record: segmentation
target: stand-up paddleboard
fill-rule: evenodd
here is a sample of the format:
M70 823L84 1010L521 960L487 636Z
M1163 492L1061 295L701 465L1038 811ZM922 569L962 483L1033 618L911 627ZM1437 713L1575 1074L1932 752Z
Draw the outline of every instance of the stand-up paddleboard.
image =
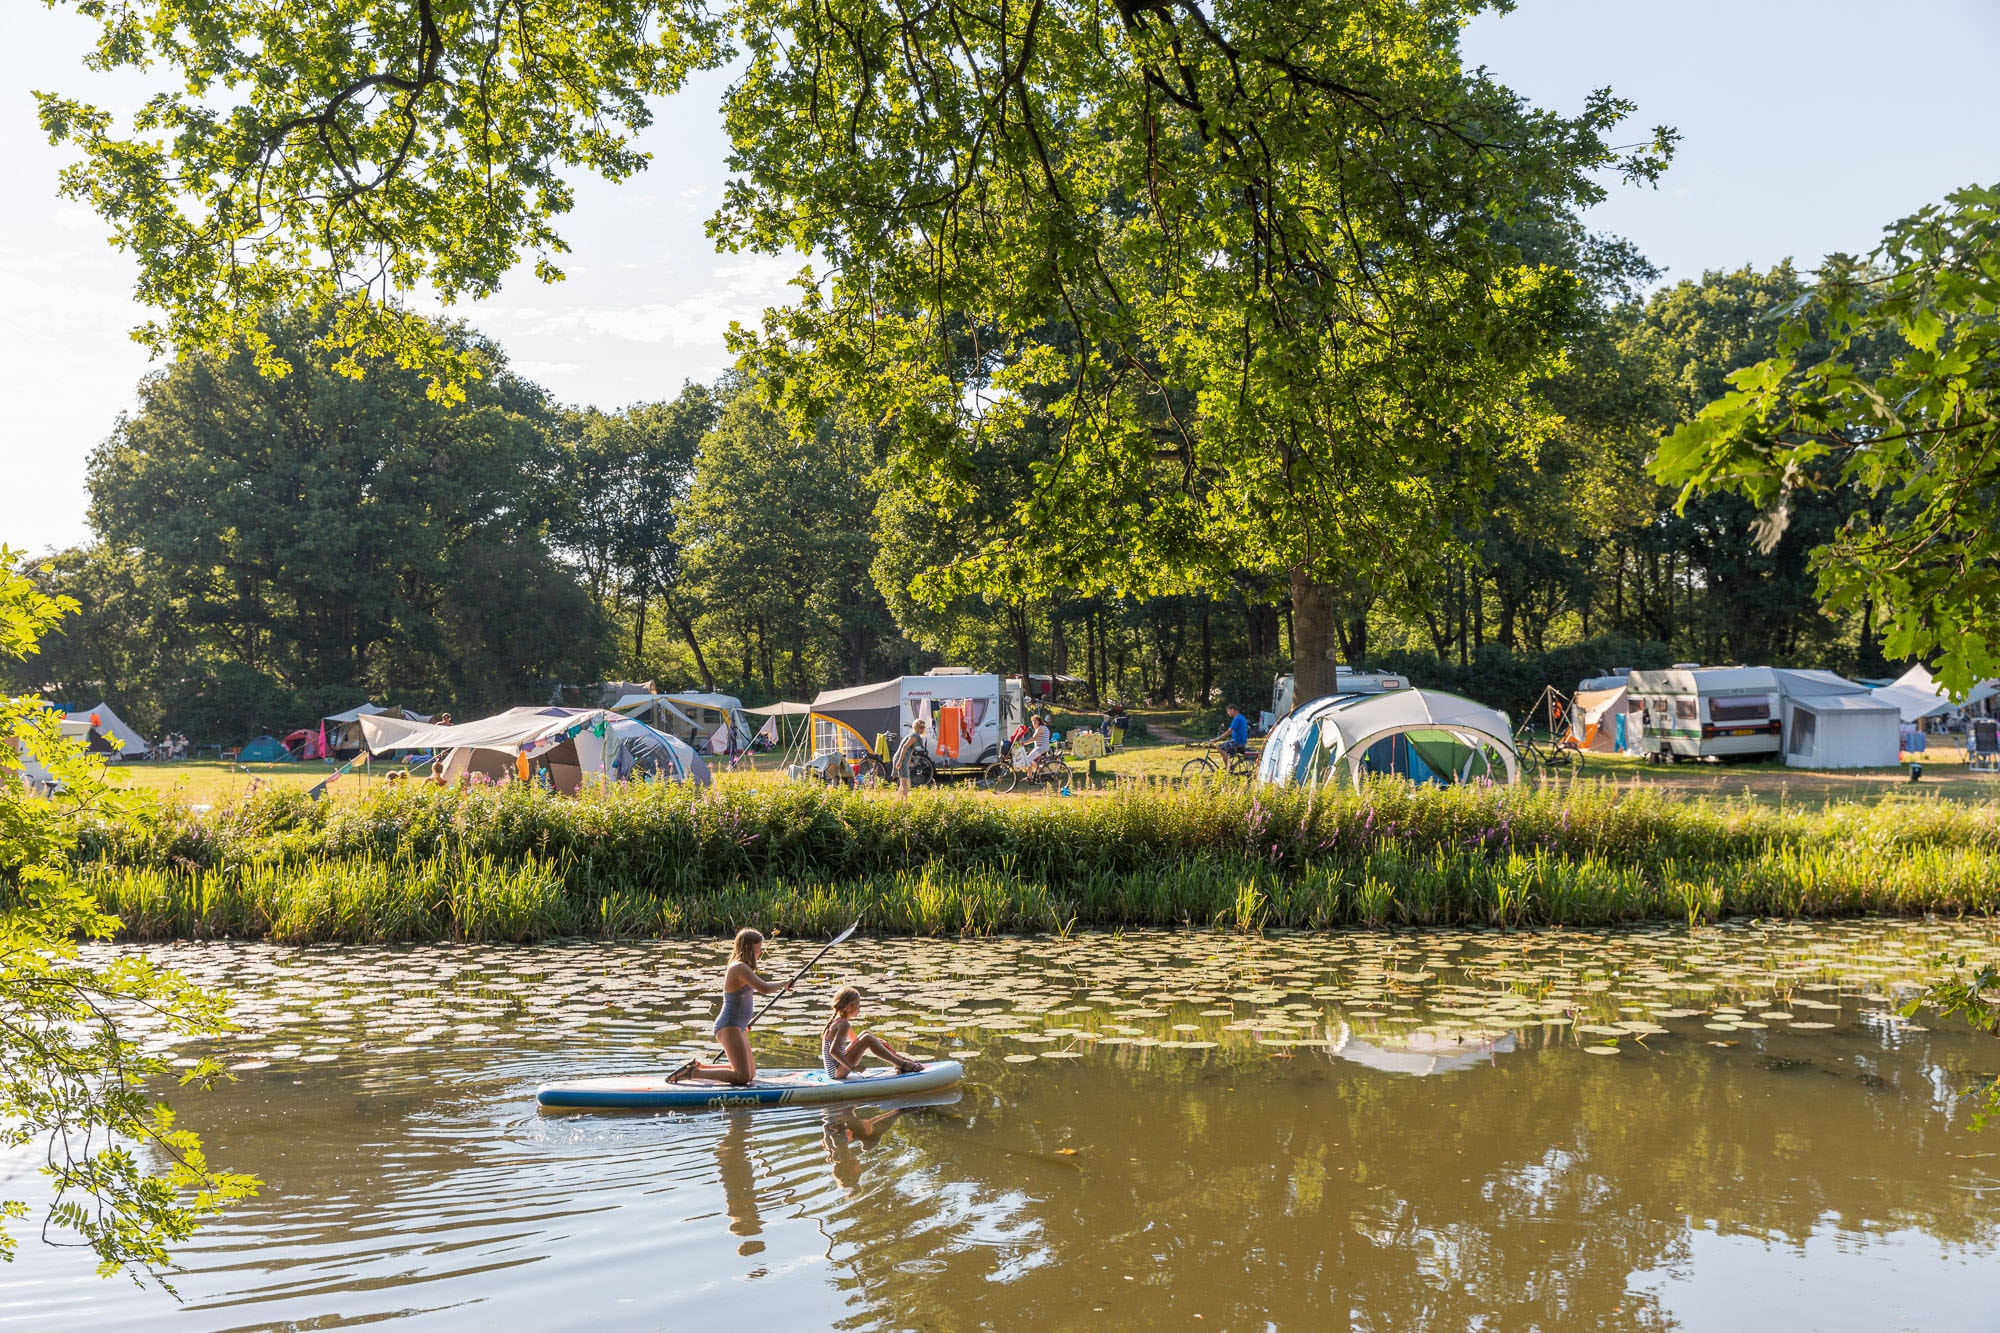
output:
M963 1069L958 1061L938 1060L905 1075L888 1068L860 1071L843 1080L832 1079L823 1069L784 1069L764 1071L749 1085L736 1086L696 1080L669 1083L664 1076L613 1076L544 1084L537 1092L538 1106L554 1109L718 1108L749 1106L794 1106L857 1101L876 1101L956 1086L962 1081Z

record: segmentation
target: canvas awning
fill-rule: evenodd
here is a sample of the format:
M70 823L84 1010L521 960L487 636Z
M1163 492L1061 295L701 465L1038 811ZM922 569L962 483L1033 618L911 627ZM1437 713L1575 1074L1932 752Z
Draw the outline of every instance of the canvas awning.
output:
M423 723L366 715L358 719L371 754L399 750L457 749L466 748L502 750L517 753L524 747L561 734L595 710L521 707L487 718L460 724Z
M798 702L781 702L770 705L743 708L744 713L762 716L800 716L809 715L813 710L812 705Z

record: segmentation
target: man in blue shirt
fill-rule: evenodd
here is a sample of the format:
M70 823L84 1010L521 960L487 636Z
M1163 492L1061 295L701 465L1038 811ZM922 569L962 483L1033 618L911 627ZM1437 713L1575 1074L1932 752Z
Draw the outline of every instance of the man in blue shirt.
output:
M1225 730L1214 738L1224 753L1230 755L1242 754L1247 751L1250 725L1247 719L1235 705L1227 705L1228 724Z

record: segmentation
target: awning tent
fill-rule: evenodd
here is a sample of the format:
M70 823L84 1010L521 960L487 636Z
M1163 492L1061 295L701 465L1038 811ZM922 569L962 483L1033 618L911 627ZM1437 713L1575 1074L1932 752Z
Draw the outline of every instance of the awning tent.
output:
M149 744L104 701L92 708L66 713L66 720L71 723L82 723L88 729L87 742L88 748L113 760L145 758L151 753ZM116 746L111 743L112 737L117 740Z
M1369 775L1397 775L1415 782L1445 785L1477 779L1511 783L1518 780L1519 767L1506 714L1459 696L1426 689L1408 689L1363 696L1331 696L1301 706L1272 733L1258 777L1266 782L1306 784L1342 780L1360 784Z
M1873 698L1897 706L1901 721L1917 724L1927 719L1958 716L1973 706L1987 702L2000 692L2000 680L1988 680L1977 683L1964 701L1954 701L1937 684L1931 673L1919 663L1891 684L1874 691Z
M575 793L586 783L650 774L705 784L713 780L707 766L686 742L608 710L520 707L491 717L455 725L421 724L364 715L359 721L371 753L421 749L440 753L439 775L449 782L475 775L499 782L518 775L521 756L526 755L533 770L546 773L551 785L560 792Z
M809 713L833 725L858 752L873 749L877 735L888 735L891 745L900 738L903 714L903 693L901 677L884 682L821 692L810 706Z
M1574 706L1570 713L1571 734L1581 748L1591 752L1616 753L1629 748L1628 734L1636 740L1636 721L1628 723L1629 693L1627 686L1619 685L1611 689L1579 690L1573 697Z
M812 712L812 705L806 703L790 702L780 702L769 705L742 709L745 713L760 716L806 716Z
M1787 766L1814 769L1891 767L1899 763L1900 714L1894 705L1875 699L1864 690L1858 693L1788 694L1783 699L1784 760Z

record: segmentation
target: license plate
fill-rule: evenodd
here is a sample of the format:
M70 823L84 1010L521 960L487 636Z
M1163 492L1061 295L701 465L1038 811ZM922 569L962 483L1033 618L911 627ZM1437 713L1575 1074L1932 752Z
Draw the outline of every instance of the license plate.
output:
M1732 730L1729 734L1733 736L1752 736L1757 734L1756 730L1751 728L1740 728Z

